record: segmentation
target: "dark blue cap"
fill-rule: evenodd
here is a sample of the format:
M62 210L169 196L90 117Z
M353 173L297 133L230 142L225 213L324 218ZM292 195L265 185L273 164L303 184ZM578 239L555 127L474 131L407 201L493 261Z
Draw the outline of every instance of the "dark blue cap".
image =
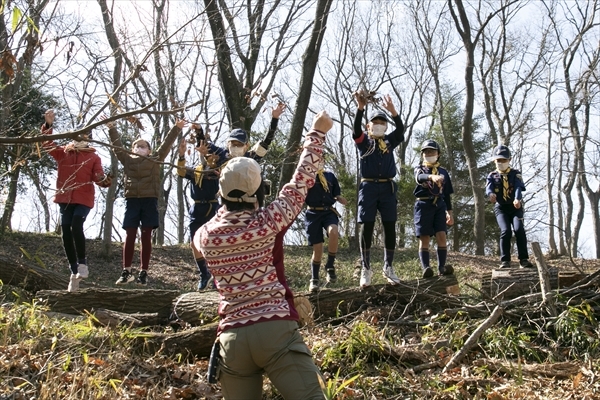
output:
M511 159L511 153L508 147L504 145L500 145L495 148L493 152L492 160L503 159Z
M369 120L369 121L378 120L384 120L384 121L389 123L389 118L388 120L387 114L381 111L375 111L371 116Z
M441 153L439 144L434 140L430 139L424 141L421 147L421 152L425 150L426 149L433 149L438 151L439 153L440 151Z
M242 129L235 129L233 130L232 130L229 136L228 141L234 141L232 140L238 141L244 144L247 144L249 139L248 135L246 131Z

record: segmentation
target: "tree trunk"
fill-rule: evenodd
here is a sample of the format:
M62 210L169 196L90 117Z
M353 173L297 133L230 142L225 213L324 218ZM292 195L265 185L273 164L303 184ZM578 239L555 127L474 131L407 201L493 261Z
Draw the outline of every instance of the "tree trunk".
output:
M50 232L50 210L48 204L48 199L37 174L27 172L27 175L32 181L36 190L40 206L42 207L44 215L44 228L45 232Z
M324 37L328 18L332 0L318 0L316 8L315 21L310 39L303 55L302 72L295 109L289 136L286 147L288 151L282 165L280 179L278 187L282 188L285 184L291 180L299 155L297 151L299 148L301 140L312 91L314 77L318 63L321 45Z
M8 192L7 197L5 204L5 208L1 219L0 220L0 236L7 231L11 231L12 229L11 221L17 196L18 182L19 177L22 166L17 164L16 167L9 173L10 181L8 188Z

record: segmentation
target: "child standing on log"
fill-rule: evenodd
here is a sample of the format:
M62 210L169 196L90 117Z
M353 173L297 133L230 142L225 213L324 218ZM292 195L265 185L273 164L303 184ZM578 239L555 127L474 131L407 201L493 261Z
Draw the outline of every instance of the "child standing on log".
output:
M455 271L451 265L446 265L447 253L447 226L454 225L451 200L453 189L449 174L446 169L440 167L439 160L441 152L438 143L434 140L428 139L421 145L421 153L422 161L414 170L417 185L413 192L416 199L414 207L414 216L415 234L419 240L419 256L422 267L422 278L429 278L435 275L430 265L429 245L431 236L435 236L437 244L437 251L438 271L439 275L450 275Z
M395 226L397 219L397 184L394 180L396 173L396 168L393 150L404 141L404 127L401 119L389 95L383 97L382 102L384 108L391 114L395 127L391 133L387 134L389 120L385 112L378 111L371 115L366 132L362 131L362 120L368 99L359 91L354 94L358 106L354 120L353 139L360 154L360 168L361 180L358 191L358 222L361 226L360 231L361 270L360 281L360 287L370 286L373 273L371 266L370 253L377 211L379 211L384 231L384 259L383 274L389 283L397 285L400 281L392 267L396 243L396 233Z
M492 158L497 168L489 174L486 181L486 193L491 203L495 204L494 209L496 219L501 231L500 238L501 268L511 268L511 256L510 252L512 233L514 229L516 240L520 268L529 268L533 267L529 259L526 234L524 226L524 213L522 199L525 187L520 170L510 168L511 153L509 148L503 144L495 148Z

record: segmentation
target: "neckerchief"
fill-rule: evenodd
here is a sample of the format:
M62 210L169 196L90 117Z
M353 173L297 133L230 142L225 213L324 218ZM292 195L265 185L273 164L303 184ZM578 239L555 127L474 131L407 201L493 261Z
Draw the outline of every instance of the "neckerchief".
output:
M203 164L199 164L194 170L195 184L199 187L203 186L202 185L203 177L204 174L203 173L204 166Z
M324 176L324 170L322 169L317 171L317 175L320 182L326 192L329 192L329 186L327 181L325 177Z
M386 153L389 151L385 142L383 138L377 138L370 135L371 137L377 144L382 153Z
M501 174L502 178L503 188L503 197L506 202L510 199L509 192L509 188L508 175L511 170L511 168L510 167L505 170L506 171L501 171L497 169L497 172Z
M438 172L439 162L433 163L429 163L425 161L423 161L423 166L424 166L431 169L431 174L434 175L438 175Z

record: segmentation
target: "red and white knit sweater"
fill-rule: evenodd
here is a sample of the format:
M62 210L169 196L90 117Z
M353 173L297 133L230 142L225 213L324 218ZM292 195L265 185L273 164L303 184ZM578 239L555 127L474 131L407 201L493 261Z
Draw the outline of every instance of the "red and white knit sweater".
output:
M293 303L293 295L286 282L283 269L282 257L276 257L280 262L274 262L274 249L278 233L281 244L281 234L294 220L301 210L308 190L314 185L317 166L322 158L322 148L325 134L312 129L307 135L299 162L291 181L283 187L276 199L266 207L253 211L229 211L222 207L216 216L198 230L194 238L195 247L200 249L206 259L209 270L217 280L220 297L219 314L221 318L219 326L220 331L261 322L275 320L298 320L298 315Z

